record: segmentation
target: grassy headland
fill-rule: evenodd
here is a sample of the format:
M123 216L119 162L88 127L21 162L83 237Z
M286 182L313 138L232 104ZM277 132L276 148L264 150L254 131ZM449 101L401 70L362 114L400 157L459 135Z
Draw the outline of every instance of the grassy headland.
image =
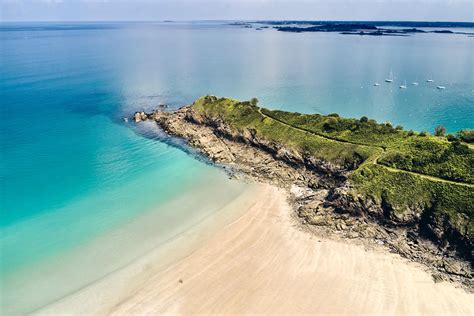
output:
M337 114L324 115L295 113L271 110L258 107L256 100L243 102L231 99L208 96L198 99L193 105L193 110L199 115L215 122L221 122L237 133L249 133L259 138L276 144L307 157L309 156L335 165L350 172L348 180L353 196L371 200L383 206L387 216L393 221L407 226L416 219L420 225L433 225L444 228L442 234L432 227L428 230L437 239L443 239L443 235L449 234L455 239L473 240L474 234L474 150L458 138L451 136L449 142L447 137L409 131L404 131L402 127L393 127L390 123L380 124L367 118L355 119L340 118ZM464 134L472 133L467 130Z

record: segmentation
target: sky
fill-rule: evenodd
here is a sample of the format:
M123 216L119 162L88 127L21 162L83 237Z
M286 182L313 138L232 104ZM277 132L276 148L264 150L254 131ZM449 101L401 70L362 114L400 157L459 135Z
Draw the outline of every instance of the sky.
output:
M314 20L395 20L418 21L474 21L474 0L0 0L0 21L139 21L180 20L278 20L285 19Z

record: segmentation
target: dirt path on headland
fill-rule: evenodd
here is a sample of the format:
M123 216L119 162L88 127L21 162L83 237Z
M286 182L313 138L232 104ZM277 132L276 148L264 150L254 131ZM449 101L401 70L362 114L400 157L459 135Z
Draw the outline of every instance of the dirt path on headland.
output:
M339 142L352 144L361 146L377 148L381 150L377 155L370 157L367 162L372 163L387 169L392 172L403 172L414 175L433 181L441 182L464 186L474 188L474 184L469 183L460 181L454 181L441 178L424 174L423 173L390 167L379 163L378 160L382 154L386 151L386 148L381 146L361 144L361 143L345 140L340 139L317 133L292 125L274 117L268 115L264 113L259 108L258 112L264 117L278 122L279 123L302 132L327 139ZM365 162L358 167L360 168Z
M252 206L238 219L222 228L200 248L159 273L140 277L140 284L114 298L108 306L101 309L98 314L134 315L167 313L176 314L303 314L311 313L324 314L402 314L406 315L425 314L473 314L474 296L448 283L435 284L429 275L416 265L403 260L398 256L382 251L366 250L360 246L317 237L296 227L284 191L265 184L261 189Z

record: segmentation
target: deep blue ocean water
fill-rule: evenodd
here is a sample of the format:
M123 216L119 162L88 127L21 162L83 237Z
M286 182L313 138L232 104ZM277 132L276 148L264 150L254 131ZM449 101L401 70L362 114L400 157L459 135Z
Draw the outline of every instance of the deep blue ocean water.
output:
M191 102L201 95L212 94L243 99L258 97L262 106L311 113L336 113L350 117L366 116L412 129L432 131L440 123L451 132L474 126L474 38L462 35L420 34L409 37L365 37L318 33L284 33L269 29L258 31L215 23L164 23L24 24L0 24L0 102L1 106L0 139L1 213L0 217L2 305L6 311L15 311L17 293L21 292L21 277L43 262L57 261L84 245L148 212L163 214L158 231L167 229L167 220L177 225L182 221L192 225L191 218L207 215L244 190L245 185L228 180L226 174L174 146L151 124L137 125L121 121L137 110L150 110L165 102L174 108ZM164 206L183 196L191 201L177 211ZM33 309L49 302L46 298L21 303ZM196 197L196 191L202 196L219 194L220 200L214 203ZM107 265L94 275L87 275L85 282L108 272ZM396 81L390 85L384 82L392 70ZM198 202L209 203L207 210L196 211ZM405 91L397 87L406 81L409 87ZM81 285L73 283L63 294ZM55 293L49 300L58 299L62 293ZM447 90L437 90L436 85L445 85ZM419 86L412 86L411 81L419 81ZM48 275L42 275L43 281L48 281Z

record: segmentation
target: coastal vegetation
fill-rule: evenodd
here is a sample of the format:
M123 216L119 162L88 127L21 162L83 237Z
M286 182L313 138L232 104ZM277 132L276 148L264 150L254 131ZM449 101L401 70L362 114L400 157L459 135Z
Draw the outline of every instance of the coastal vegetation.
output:
M241 102L226 98L222 98L204 97L197 100L193 106L194 110L206 117L221 120L231 128L240 131L247 130L269 141L282 144L294 151L303 151L316 158L339 164L351 169L364 161L376 153L378 149L362 145L339 141L312 133L299 130L265 115L263 111L255 104L251 102Z
M255 100L243 102L231 99L206 96L195 101L192 107L194 113L209 124L223 124L233 133L240 135L250 134L262 143L268 142L278 145L303 160L313 157L320 161L329 163L349 172L347 178L350 188L350 193L355 199L368 200L381 206L385 215L393 223L403 225L419 225L420 229L429 237L439 241L447 238L464 245L465 256L469 257L471 241L474 236L474 151L466 142L473 133L469 130L463 131L456 137L448 139L443 128L437 128L437 136L429 134L403 130L400 126L394 127L389 123L379 123L366 117L358 119L343 118L335 114L326 115L294 113L267 109L258 107Z
M315 157L347 166L354 166L368 160L390 167L448 180L474 184L474 151L460 141L449 142L445 137L438 137L422 133L408 132L399 127L394 127L389 123L379 124L373 120L363 117L359 119L349 119L330 114L326 116L317 114L303 114L258 108L255 102L242 102L225 98L213 100L210 96L208 99L202 98L195 102L194 108L207 116L219 118L235 129L249 129L270 140L279 142L297 151L307 152Z

